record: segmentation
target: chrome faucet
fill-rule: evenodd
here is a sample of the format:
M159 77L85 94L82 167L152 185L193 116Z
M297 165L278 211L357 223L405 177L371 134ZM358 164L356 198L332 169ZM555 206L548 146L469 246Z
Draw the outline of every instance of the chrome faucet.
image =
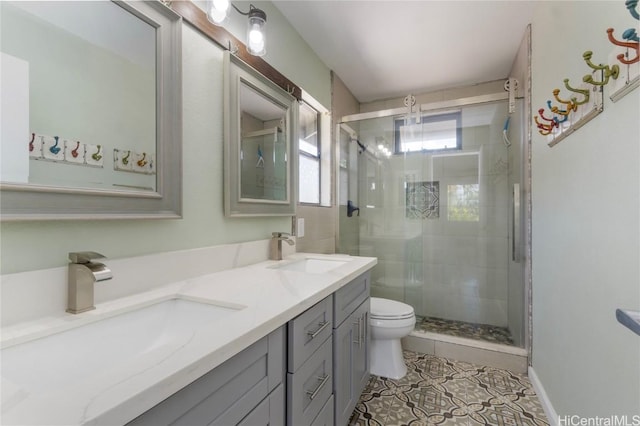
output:
M68 307L66 311L75 314L84 312L95 309L94 302L94 282L108 280L113 277L112 271L102 263L92 262L92 260L105 258L104 256L95 252L71 252L68 257L71 262L68 266Z
M273 232L270 244L270 249L269 260L282 260L282 242L284 241L290 245L294 245L295 244L294 240L290 239L290 234L283 232Z

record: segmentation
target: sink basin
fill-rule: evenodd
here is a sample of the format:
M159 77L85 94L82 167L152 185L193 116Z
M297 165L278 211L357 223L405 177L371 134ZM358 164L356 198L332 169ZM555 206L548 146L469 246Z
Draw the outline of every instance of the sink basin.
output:
M76 382L89 380L97 375L103 375L111 369L129 365L150 354L154 360L167 356L189 341L198 330L207 327L216 327L219 322L240 309L178 298L174 298L76 327L72 329L6 348L1 351L1 374L3 382L7 381L33 392L43 392Z
M309 273L314 274L321 274L327 272L344 265L350 260L346 259L331 259L309 258L300 260L277 267L280 269Z

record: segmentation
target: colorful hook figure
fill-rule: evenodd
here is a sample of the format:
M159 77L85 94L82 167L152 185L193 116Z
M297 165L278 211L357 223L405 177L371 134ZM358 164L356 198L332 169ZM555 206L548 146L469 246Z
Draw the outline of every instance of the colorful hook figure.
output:
M534 116L534 121L535 121L540 133L543 135L547 135L552 133L553 129L559 127L558 121L555 117L551 119L546 118L544 115L544 110L545 109L541 108L537 111L542 119L549 123L542 123L538 120L538 116Z
M553 113L558 113L562 115L568 115L571 111L576 112L578 108L578 105L575 97L571 97L569 101L564 100L559 97L560 89L557 88L553 90L553 95L557 102L566 105L566 110L562 113L558 108L558 112L551 109ZM558 107L553 107L556 108Z
M75 149L72 150L71 153L73 157L73 158L77 158L79 154L78 151L80 146L80 142L78 140Z
M141 159L137 161L137 165L140 167L144 167L147 163L146 158L146 154L147 153L143 152L142 157Z
M542 123L541 124L538 120L538 116L534 116L534 121L535 121L540 134L543 135L548 135L552 133L555 126L556 125L549 125Z
M97 162L101 160L102 159L102 155L100 155L101 147L101 145L97 145L97 150L96 152L92 154L92 159Z
M30 152L34 151L34 147L35 133L32 133L31 139L29 143L29 150Z
M131 151L129 150L126 155L122 158L122 162L124 165L128 165L130 156L131 155Z
M628 10L634 19L635 18L636 20L640 20L640 14L635 10L637 6L638 2L638 0L627 0L626 2L625 0L625 5Z
M557 117L554 117L554 121L559 124L566 122L571 111L567 110L561 110L556 106L552 106L551 104L551 100L547 100L547 105L550 111L563 117L563 119L558 121Z
M622 35L623 39L630 41L640 42L640 38L634 28L630 28L626 30L625 30Z
M62 148L58 147L59 142L59 138L58 136L54 136L55 142L55 144L49 148L49 150L53 155L57 155L60 151L61 149Z
M626 55L622 53L616 56L621 63L629 65L640 61L640 57L638 53L640 44L638 41L634 42L623 42L618 40L613 37L614 28L609 28L606 30L608 37L609 41L615 45L632 49L635 49L636 53L635 58L631 59L626 59ZM626 30L623 34L623 38L627 40L634 40L639 39L634 28Z
M583 77L583 81L590 84L599 86L603 86L608 84L610 77L617 79L619 75L619 66L616 64L612 66L600 64L598 65L592 63L591 60L593 53L592 51L587 51L583 53L583 58L588 66L597 71L602 71L603 81L595 81L592 76L593 75L588 74Z
M583 101L578 102L575 97L571 99L574 100L574 104L577 106L585 104L590 101L589 100L590 98L590 94L589 90L585 89L581 89L573 88L569 85L569 79L565 78L563 81L566 88L570 91L576 93L582 94L584 97Z

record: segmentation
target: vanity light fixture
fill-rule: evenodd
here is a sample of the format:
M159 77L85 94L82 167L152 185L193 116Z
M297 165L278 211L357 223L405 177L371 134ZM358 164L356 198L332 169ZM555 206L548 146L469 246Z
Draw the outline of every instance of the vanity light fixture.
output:
M249 12L243 12L234 5L228 0L206 0L206 11L208 20L214 25L221 26L227 21L232 7L239 13L248 17L247 42L247 50L251 55L258 56L264 56L266 53L266 13L250 4Z

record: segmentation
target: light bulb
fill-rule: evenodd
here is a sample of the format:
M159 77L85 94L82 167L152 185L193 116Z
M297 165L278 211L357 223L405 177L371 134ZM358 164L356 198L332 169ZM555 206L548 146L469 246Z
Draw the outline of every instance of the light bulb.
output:
M262 33L260 30L259 26L255 25L253 29L250 31L249 36L249 43L254 46L262 46L264 43L264 38ZM260 49L255 49L258 50L262 50Z
M215 25L221 26L227 19L230 6L229 0L207 0L207 17L209 21Z
M265 36L266 14L261 10L256 8L252 8L249 13L247 37L247 49L250 54L256 56L262 56L266 54L266 40Z
M208 16L209 20L215 24L220 24L225 20L227 16L225 12L215 9L211 9L208 14Z
M213 0L213 7L219 11L224 12L226 12L229 8L230 3L229 0Z

